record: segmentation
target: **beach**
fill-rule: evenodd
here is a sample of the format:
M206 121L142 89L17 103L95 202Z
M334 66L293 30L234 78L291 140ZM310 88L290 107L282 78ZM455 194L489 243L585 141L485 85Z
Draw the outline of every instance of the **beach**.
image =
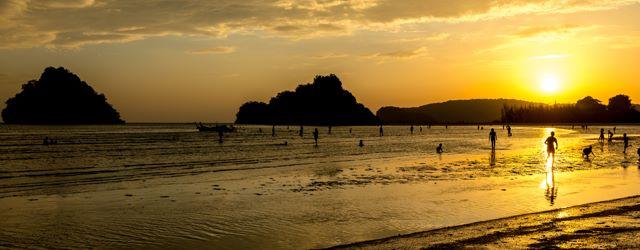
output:
M282 249L323 248L544 211L640 195L640 174L634 153L623 154L620 141L598 144L596 128L583 131L567 127L515 126L512 138L499 126L497 150L492 154L488 144L488 125L480 131L475 126L423 127L411 134L408 126L387 126L382 138L375 127L334 127L330 135L325 127L320 127L319 147L314 147L311 135L314 127L305 127L306 134L300 139L295 126L276 126L276 136L271 135L271 126L246 126L226 135L223 143L218 142L218 134L196 132L193 124L134 124L121 126L0 126L0 156L3 163L0 170L0 245L12 248L38 247L49 248L150 248ZM555 161L547 161L543 142L551 130L556 132L560 145ZM594 145L596 156L586 161L580 157L581 148ZM625 131L635 138L640 132L639 126L618 126L618 131ZM55 138L60 144L53 146L40 145L44 136ZM443 142L445 152L441 155L435 154L435 146ZM364 147L358 147L359 140L364 140Z
M509 249L522 248L604 249L636 249L640 247L638 240L640 236L640 196L631 197L535 213L463 225L363 242L339 246L331 249L431 249L454 248L505 248Z

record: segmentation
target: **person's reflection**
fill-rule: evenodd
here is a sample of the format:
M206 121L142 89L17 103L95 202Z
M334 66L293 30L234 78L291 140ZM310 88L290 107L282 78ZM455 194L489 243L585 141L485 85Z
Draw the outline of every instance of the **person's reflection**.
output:
M495 150L491 150L490 157L490 163L489 161L491 167L495 166L496 162L496 155Z
M555 156L551 157L549 157L545 166L546 173L545 182L546 188L545 193L545 197L549 202L551 207L552 206L554 205L557 194L558 189L555 182Z

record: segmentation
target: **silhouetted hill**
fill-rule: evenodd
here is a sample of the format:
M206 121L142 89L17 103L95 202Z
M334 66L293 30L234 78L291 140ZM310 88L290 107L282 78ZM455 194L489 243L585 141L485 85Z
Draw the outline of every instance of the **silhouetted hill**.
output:
M516 107L536 105L541 104L526 101L511 99L473 99L469 100L452 100L440 103L427 104L423 106L410 108L388 107L382 107L377 111L377 115L383 124L426 124L449 123L483 123L497 121L501 121L502 110L505 105L512 107Z
M635 110L640 111L640 104L634 104L633 107Z
M2 117L5 123L10 124L115 124L124 123L119 114L107 101L103 94L99 94L91 87L77 76L64 68L47 67L38 80L32 80L22 86L22 91L6 101L6 107L2 112Z
M370 110L363 105L357 102L355 97L348 91L342 88L342 84L338 77L332 74L327 76L315 76L313 83L300 85L293 91L288 91L280 92L267 103L259 102L247 102L241 106L236 116L236 123L241 124L279 124L302 125L371 125L378 124L378 119Z

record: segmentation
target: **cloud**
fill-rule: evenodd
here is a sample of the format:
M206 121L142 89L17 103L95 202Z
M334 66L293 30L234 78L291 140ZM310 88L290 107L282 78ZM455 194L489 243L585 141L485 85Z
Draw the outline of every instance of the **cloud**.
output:
M534 60L557 60L567 58L572 56L568 54L549 54L551 55L547 55L535 56L529 57L529 59Z
M396 59L409 59L413 58L427 54L428 51L426 47L420 47L415 49L409 50L399 50L387 52L377 53L367 56L369 58Z
M189 54L200 55L220 54L227 54L232 53L236 51L236 47L223 46L219 46L217 47L208 48L204 49L194 50L188 52Z
M566 25L550 26L541 26L525 27L515 34L517 37L521 37L523 38L536 36L550 34L566 34L581 28L581 27L577 25L565 24Z
M142 1L120 0L5 0L0 2L0 48L59 47L80 47L88 44L121 43L160 36L201 36L222 38L231 34L252 34L281 37L289 39L300 39L351 34L360 30L402 30L402 25L431 22L467 22L530 14L568 13L618 8L639 3L640 0L449 0L244 0L191 0L187 1L171 0L150 0Z

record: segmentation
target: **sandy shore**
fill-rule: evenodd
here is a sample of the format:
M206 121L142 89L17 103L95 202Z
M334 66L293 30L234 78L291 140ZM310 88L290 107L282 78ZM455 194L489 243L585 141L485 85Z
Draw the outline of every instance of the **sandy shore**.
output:
M529 214L427 231L404 235L344 245L334 247L335 249L352 248L385 249L412 249L423 248L432 249L469 247L474 248L582 248L640 248L640 195L625 198Z

